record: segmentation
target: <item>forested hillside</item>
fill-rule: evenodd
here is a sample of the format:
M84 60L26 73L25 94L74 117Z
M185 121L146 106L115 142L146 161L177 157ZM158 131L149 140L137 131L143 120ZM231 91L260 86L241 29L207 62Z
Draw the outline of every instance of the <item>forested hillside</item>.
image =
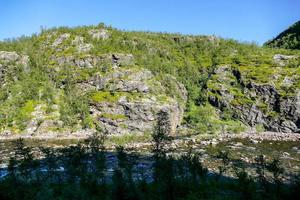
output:
M163 33L122 31L100 24L96 26L87 26L72 28L62 27L43 30L39 34L0 42L0 131L4 134L24 133L32 135L50 133L72 132L80 130L92 130L98 127L111 134L140 133L151 131L157 120L157 113L163 111L168 114L172 133L180 127L186 127L196 133L215 133L226 132L235 133L244 131L251 127L255 129L289 132L298 132L300 127L300 51L296 50L272 49L212 36L198 36ZM294 44L293 49L297 49Z
M286 30L279 34L278 36L271 40L265 43L266 46L278 48L293 49L300 49L300 21L298 21Z

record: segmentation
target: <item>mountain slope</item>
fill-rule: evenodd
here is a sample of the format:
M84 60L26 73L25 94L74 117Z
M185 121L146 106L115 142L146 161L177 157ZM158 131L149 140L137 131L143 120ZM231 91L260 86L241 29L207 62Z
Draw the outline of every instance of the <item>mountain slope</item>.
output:
M76 132L83 130L92 130L98 127L111 134L140 133L151 131L158 118L157 114L166 111L171 132L175 132L177 127L184 125L197 133L239 132L251 127L262 127L268 130L290 132L298 132L300 127L300 67L300 51L261 48L252 44L244 44L211 36L198 36L145 32L125 32L100 24L96 26L69 28L64 27L43 30L40 34L0 43L0 132L5 133L43 134L50 133L54 134Z
M271 40L265 43L264 45L267 46L275 48L295 49L300 49L300 21L298 21L286 30L279 34L278 36Z

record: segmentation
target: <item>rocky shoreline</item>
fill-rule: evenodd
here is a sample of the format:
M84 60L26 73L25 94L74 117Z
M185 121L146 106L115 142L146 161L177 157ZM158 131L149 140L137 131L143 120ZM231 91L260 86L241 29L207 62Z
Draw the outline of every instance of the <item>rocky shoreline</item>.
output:
M298 133L291 133L273 132L262 132L260 133L250 133L232 134L225 134L219 135L222 137L220 138L227 139L238 138L243 139L257 140L261 140L280 141L299 141L300 143L300 134Z
M4 133L0 133L0 140L10 140L22 138L25 139L36 139L41 140L46 139L44 140L51 139L63 140L66 139L83 139L87 138L92 135L95 131L92 129L86 129L84 130L80 130L73 132L71 132L67 131L58 133L56 132L52 132L41 134L35 134L37 135L31 134L20 134Z
M259 155L265 155L269 160L275 157L279 157L287 170L286 177L285 177L287 181L289 177L289 173L294 173L299 170L300 140L300 133L294 133L264 132L259 133L249 132L237 134L222 134L214 135L208 134L187 136L189 135L174 137L173 139L167 146L168 155L178 156L186 153L191 150L202 155L202 162L213 172L217 172L218 168L218 159L215 158L217 152L229 150L231 159L241 159L249 168L247 169L254 173L252 166L255 162L254 158ZM52 134L34 135L30 136L29 134L18 135L16 134L12 135L0 136L0 153L2 157L2 161L8 160L12 148L11 140L17 139L21 137L25 139L27 145L32 146L38 156L39 147L44 146L51 147L55 149L61 149L71 145L76 145L78 142L84 140L94 132L90 130L81 130L81 131L70 133L65 132L60 134ZM138 153L142 155L150 155L153 144L148 137L147 139L138 141L136 140L131 140L124 143L122 145L126 150L127 152ZM126 135L110 135L105 142L105 150L109 153L113 154L115 151L117 146L121 145L113 138L125 136ZM233 177L234 172L232 171L228 175ZM143 163L148 162L148 160L144 160Z
M262 133L247 132L238 134L231 134L225 133L227 134L209 135L204 135L200 137L195 136L185 137L181 139L174 139L175 143L180 140L189 141L193 143L197 143L198 141L207 140L214 142L217 141L221 141L228 140L236 138L241 139L248 139L254 141L264 141L262 140L271 141L300 141L300 133L293 133L271 132L260 132ZM27 139L47 140L48 139L65 140L76 139L80 140L81 139L85 139L92 135L94 131L90 129L82 130L74 132L70 132L66 133L66 132L58 134L59 133L47 133L39 135L21 134L0 134L0 140L12 140L20 138ZM115 134L110 136L116 136ZM123 135L117 135L121 137Z

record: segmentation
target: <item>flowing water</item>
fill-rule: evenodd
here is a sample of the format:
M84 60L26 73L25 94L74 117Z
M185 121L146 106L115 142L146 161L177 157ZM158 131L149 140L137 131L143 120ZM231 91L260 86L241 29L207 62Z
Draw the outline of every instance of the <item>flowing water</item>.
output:
M220 160L215 157L221 151L228 151L232 166L235 164L240 164L246 167L247 171L255 173L255 158L259 155L264 155L268 161L274 158L279 159L283 168L285 169L285 176L287 177L300 172L300 143L293 141L261 141L254 143L247 139L231 139L226 141L222 141L214 145L201 143L193 145L193 151L198 152L202 154L202 161L206 167L207 166L210 171L216 172L218 167L220 164ZM72 139L51 139L47 140L25 139L25 144L33 148L33 151L38 155L38 147L44 146L55 148L62 148L71 145L77 144L80 140ZM0 140L0 176L4 176L9 158L14 153L12 140ZM147 173L151 173L152 163L152 159L149 155L150 150L148 151L139 152L139 156L136 160L135 169L140 169ZM106 155L106 162L109 173L113 172L117 162L117 160L115 152L108 152ZM175 155L179 155L187 151L187 147L179 147L171 153Z

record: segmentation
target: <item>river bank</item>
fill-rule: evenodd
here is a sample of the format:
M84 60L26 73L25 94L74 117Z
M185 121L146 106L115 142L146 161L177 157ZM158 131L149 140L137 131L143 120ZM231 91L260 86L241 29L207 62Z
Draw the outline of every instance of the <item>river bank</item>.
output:
M168 144L167 150L170 154L179 156L186 153L191 150L195 153L201 154L201 160L208 169L213 172L217 172L220 161L216 157L220 151L228 151L232 163L242 163L247 166L248 171L255 174L255 158L260 155L264 155L266 159L270 161L275 158L280 160L281 164L285 169L285 178L288 179L290 175L298 173L300 169L300 141L299 143L300 134L293 133L287 134L266 132L254 134L247 133L230 135L226 134L212 135L204 135L180 136L174 137L172 141ZM151 139L151 135L137 136L130 136L129 134L121 136L108 136L105 142L105 150L114 154L117 146L124 146L127 152L133 152L142 155L147 155L151 154L152 144ZM74 137L74 134L67 137L23 137L26 145L31 147L37 156L40 154L40 147L51 147L58 150L65 148L71 145L75 145L79 142L83 142L87 137ZM14 147L12 141L20 137L7 137L4 139L0 139L0 160L2 165L5 166L13 152ZM142 159L141 163L150 167L151 165L147 159ZM234 171L229 173L233 175Z
M292 133L274 132L265 132L244 132L237 134L230 133L218 134L210 134L188 135L181 135L181 133L173 134L174 138L180 138L189 139L192 141L210 138L211 139L225 140L230 139L236 138L245 139L259 140L280 141L300 141L300 133ZM20 138L27 139L35 139L39 140L46 139L64 140L77 139L85 139L91 136L95 131L91 129L87 129L85 130L81 130L73 132L63 132L59 133L55 132L51 132L43 134L36 135L28 134L20 134L4 133L0 133L0 140L12 140ZM129 135L131 134L116 135L112 134L107 137L122 137L125 135Z

